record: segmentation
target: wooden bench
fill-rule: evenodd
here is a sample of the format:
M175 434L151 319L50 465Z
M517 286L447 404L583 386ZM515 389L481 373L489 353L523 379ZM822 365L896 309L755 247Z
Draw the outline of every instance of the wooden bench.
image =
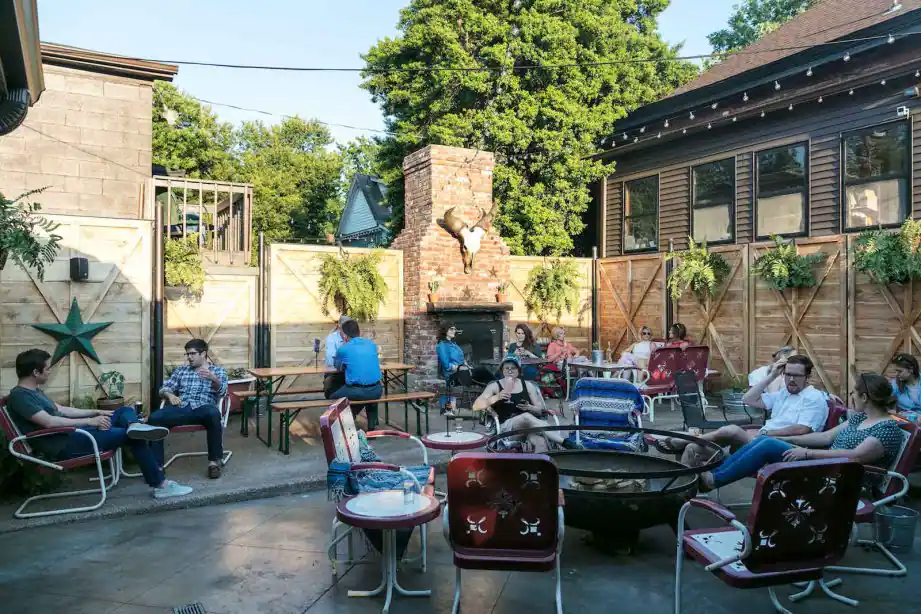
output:
M235 391L231 392L232 395L242 400L242 417L240 430L240 434L246 438L249 434L249 427L248 423L249 409L252 403L258 399L267 397L268 392L265 388L261 390L253 390ZM292 387L280 392L273 391L273 398L286 395L303 394L315 394L324 392L324 388L310 387ZM257 419L257 438L262 440L259 432L258 415L253 412ZM269 440L266 445L271 446L271 434L269 431Z
M430 392L410 392L385 395L378 399L349 401L352 407L360 407L392 402L404 404L404 420L408 428L408 412L411 405L416 415L417 436L422 434L421 421L421 415L425 414L425 421L426 433L429 428L429 403L437 394ZM288 455L290 447L290 426L301 410L315 408L325 408L333 404L336 400L320 399L310 400L279 402L273 402L270 407L272 412L279 412L279 426L283 435L280 442L280 450ZM372 417L369 415L369 428L374 429L376 424L372 423Z
M308 388L296 388L292 387L282 391L274 391L273 396L300 394L306 394L323 393L325 389L316 387ZM267 396L267 390L264 389L259 391L252 390L242 391L235 391L230 394L242 399L248 399L251 397L263 397Z

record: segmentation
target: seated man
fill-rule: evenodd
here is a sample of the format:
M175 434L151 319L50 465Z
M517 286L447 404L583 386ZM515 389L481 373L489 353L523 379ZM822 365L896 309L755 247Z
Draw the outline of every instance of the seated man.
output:
M748 383L749 387L753 387L769 377L773 364L782 359L788 358L795 353L795 349L790 346L785 346L778 349L772 356L772 363L759 367L750 373L748 377ZM784 379L777 377L764 391L770 393L780 391L784 386Z
M345 384L330 395L331 399L347 398L351 400L371 400L381 398L383 391L381 383L382 375L376 343L360 337L360 327L353 319L342 324L342 332L344 343L338 350L335 360L335 366L345 375ZM377 422L376 415L377 409L375 405L368 405L368 428L373 428Z
M783 437L797 436L822 431L827 419L828 407L826 394L807 384L813 368L813 362L805 355L793 355L786 359L781 359L772 365L769 376L750 389L743 398L743 402L750 406L771 411L771 417L760 430L747 430L735 425L724 426L712 432L700 435L700 438L736 450L758 436ZM669 450L677 452L683 449L682 462L689 465L698 465L706 461L707 451L701 446L671 437L664 442ZM764 391L780 376L786 385L779 391L771 393Z
M176 368L169 379L160 390L160 395L168 404L150 415L149 424L168 428L187 425L200 425L206 427L208 454L208 476L212 479L220 478L223 461L223 428L218 404L223 396L227 394L227 375L225 369L210 362L207 343L200 339L192 339L184 345L188 364ZM161 467L164 462L164 445L161 441L153 447Z
M341 315L335 329L327 336L325 344L325 364L327 368L335 368L335 359L339 349L343 345L344 341L341 331L342 325L352 319L346 315ZM325 398L331 398L331 394L343 386L345 382L342 373L331 373L324 376L324 380L323 385Z
M31 349L17 355L15 363L18 383L9 393L7 406L12 420L23 434L47 428L66 427L78 427L88 433L96 442L100 452L114 450L123 446L128 446L137 462L148 485L152 486L154 498L160 499L185 495L193 492L191 488L166 479L148 443L160 441L168 435L168 429L141 424L133 408L123 407L113 412L79 409L61 406L49 399L40 389L51 375L50 354L40 349ZM81 433L71 432L40 437L30 440L28 445L50 461L70 459L94 454L92 443Z

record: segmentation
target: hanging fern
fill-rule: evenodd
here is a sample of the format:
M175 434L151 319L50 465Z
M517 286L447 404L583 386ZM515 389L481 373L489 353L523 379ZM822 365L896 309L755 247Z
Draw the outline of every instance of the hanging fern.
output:
M0 194L0 270L3 270L10 255L17 258L24 264L35 269L37 278L43 280L46 266L53 262L60 248L61 237L54 232L60 225L39 215L41 204L30 201L30 197L45 190L41 188L27 192L11 200Z
M358 321L372 321L376 319L380 306L385 300L388 288L386 283L378 268L383 256L382 250L375 250L370 253L361 255L350 254L341 249L338 254L328 254L321 257L319 290L321 295L321 309L324 315L329 315L331 304L341 314L346 314Z
M817 283L813 268L827 258L827 254L821 252L808 255L799 254L793 242L785 242L779 237L772 234L771 238L774 242L774 248L766 251L764 255L756 259L752 266L751 274L762 277L772 288L782 291L787 288L799 288L814 287Z
M666 253L665 259L670 260L676 258L681 260L668 277L667 286L673 299L680 299L684 292L689 289L699 298L703 298L708 295L715 295L717 290L731 271L729 264L720 254L709 252L705 242L698 244L689 236L689 247L687 251Z
M901 284L913 279L921 279L921 221L909 219L902 226L899 232L895 233L881 229L864 231L856 238L854 263L856 270L864 273L876 283L885 285L890 283Z
M192 295L201 296L204 290L205 274L200 248L198 233L189 233L186 237L166 240L164 247L164 264L165 284L169 287L187 287Z
M580 274L574 262L557 259L553 259L535 267L530 271L524 294L526 307L529 314L534 314L543 324L553 314L559 323L563 312L572 312L578 304L580 296L579 280Z

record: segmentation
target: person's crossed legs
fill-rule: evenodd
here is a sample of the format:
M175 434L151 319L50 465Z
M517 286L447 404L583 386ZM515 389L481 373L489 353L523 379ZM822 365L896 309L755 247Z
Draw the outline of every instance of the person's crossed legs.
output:
M528 412L507 419L502 425L503 432L533 428L545 427L549 426L547 422ZM565 437L563 432L559 431L546 431L541 434L530 434L525 437L535 453L542 453L548 450L547 439L562 446Z
M206 432L208 456L208 476L213 479L219 478L223 464L223 428L220 411L215 405L204 405L196 408L166 405L151 415L147 424L169 428L178 426L195 425L205 426ZM165 454L163 441L153 443L153 450L160 467L165 464Z
M702 434L697 437L703 440L714 443L722 447L728 446L733 450L740 448L748 443L758 435L758 431L752 430L746 430L736 425L727 425L709 433ZM704 463L712 454L711 450L698 444L675 438L669 438L669 445L677 451L682 451L681 462L689 466L698 466Z

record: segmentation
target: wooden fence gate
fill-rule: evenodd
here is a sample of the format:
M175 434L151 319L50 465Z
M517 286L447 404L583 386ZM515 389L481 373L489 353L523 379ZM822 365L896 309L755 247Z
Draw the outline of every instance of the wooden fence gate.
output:
M604 350L610 345L617 355L640 338L639 329L645 325L652 328L654 336L664 335L666 321L665 298L665 264L661 253L637 256L609 258L598 261L598 286L600 313L598 317L600 342Z

